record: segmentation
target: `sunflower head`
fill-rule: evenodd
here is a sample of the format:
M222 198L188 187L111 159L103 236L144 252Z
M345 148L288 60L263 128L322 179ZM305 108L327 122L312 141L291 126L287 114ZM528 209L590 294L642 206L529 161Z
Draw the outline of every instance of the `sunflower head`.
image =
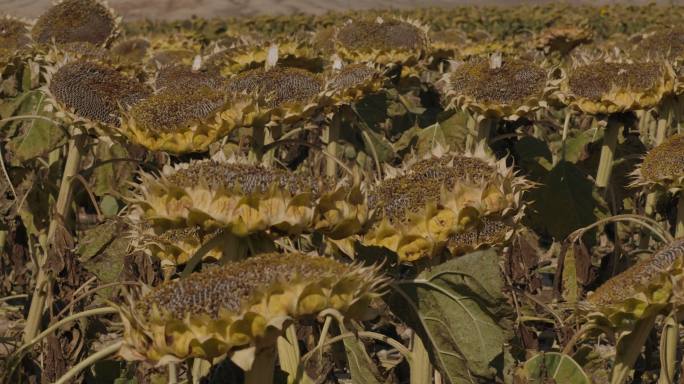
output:
M124 115L119 130L132 141L154 151L166 151L177 154L206 151L211 144L248 120L253 112L253 103L247 97L228 97L218 89L203 86L182 89L174 87L164 89L138 103Z
M243 72L229 79L226 87L229 92L233 93L254 95L259 101L259 105L264 111L269 111L272 120L280 120L287 122L298 120L318 110L321 100L320 96L324 89L325 81L318 75L302 69L283 67L275 67L270 69L257 69Z
M505 165L505 160L497 161L480 150L460 155L436 151L430 156L420 160L411 162L377 185L369 193L369 206L374 214L375 222L363 239L364 244L384 247L396 252L402 261L413 261L430 257L443 250L450 237L475 227L483 216L497 214L503 217L513 215L520 209L522 193L531 186L524 179L515 177L512 169Z
M630 63L617 63L599 62L578 67L572 70L563 82L559 95L562 102L589 114L608 114L626 112L634 110L651 108L659 103L663 96L673 91L674 79L672 68L665 64L656 62Z
M128 108L148 96L151 92L146 86L132 79L126 77L112 68L98 63L81 60L68 62L55 69L51 69L47 86L43 89L48 95L51 103L64 118L85 124L86 128L109 127L118 127L121 108Z
M174 64L161 68L157 73L154 85L156 89L174 89L178 90L189 89L196 89L205 87L219 91L225 86L226 80L220 76L211 73L195 70L190 66L178 64Z
M142 212L141 216L159 227L171 227L200 225L206 229L224 228L238 237L265 231L295 234L313 228L317 200L324 187L314 176L255 164L241 158L226 160L204 160L178 165L173 169L168 169L159 177L143 174L139 192L133 203Z
M681 280L684 272L682 268L684 256L684 239L678 239L654 254L638 262L632 267L608 280L587 298L588 307L593 311L589 316L599 319L608 320L612 326L619 328L627 326L644 317L656 313L671 303L672 299L673 283Z
M5 63L11 61L14 55L20 50L27 47L31 43L30 32L30 25L22 20L20 19L8 16L0 16L0 73L2 73L4 68Z
M644 156L643 161L633 174L635 178L632 186L644 186L652 188L660 188L669 190L673 192L679 191L684 185L684 135L677 134L670 137L661 144L652 149Z
M231 76L249 70L267 67L267 62L276 58L271 57L277 52L277 62L279 66L297 68L318 72L322 69L323 63L311 46L296 39L288 39L250 45L242 45L230 48L218 50L205 58L204 65L208 70L218 72L224 76Z
M449 28L437 31L430 31L430 47L433 55L437 55L440 57L454 57L459 48L470 42L465 32L459 28Z
M680 27L673 27L659 30L645 35L638 45L634 49L634 56L643 59L677 61L684 59L684 28Z
M133 37L121 41L111 47L110 52L115 61L121 64L133 66L140 66L147 55L147 52L151 45L147 39L140 37Z
M382 64L400 63L407 64L414 64L421 58L428 49L429 41L426 28L416 22L397 19L386 20L378 19L374 21L360 20L349 21L339 28L335 36L337 50L343 58L358 62L374 62Z
M562 55L565 55L579 45L591 42L592 38L592 34L591 31L585 28L572 26L567 26L563 27L553 27L545 30L539 34L535 41L535 47L547 54L553 52L557 52Z
M177 267L186 263L203 246L210 241L214 241L214 246L203 255L202 259L217 261L222 259L225 250L230 249L227 243L229 241L222 231L218 229L207 231L198 226L193 226L174 228L155 227L152 223L142 220L136 215L130 215L128 219L132 222L131 229L129 235L131 242L137 250L160 260L162 270L170 277L175 272Z
M495 118L508 118L513 119L523 116L536 109L546 105L545 99L549 91L546 71L532 62L514 59L506 59L499 63L494 60L476 59L462 64L451 73L446 74L443 80L444 88L444 100L450 108L466 108L483 116Z
M177 36L170 37L167 35L157 35L149 37L149 46L146 51L146 55L143 61L145 69L149 72L153 73L160 69L170 65L174 65L178 64L185 65L192 65L198 55L200 54L201 48L200 44L192 40Z
M113 62L110 51L103 47L88 42L78 41L70 42L51 45L48 47L46 53L42 57L46 63L62 63L69 60L79 60L95 62L110 66L112 66Z
M104 46L117 35L120 20L106 4L99 0L62 0L50 8L38 18L32 30L33 39L38 43L45 44L55 43L60 44L76 42L86 42L98 46Z
M383 80L380 72L374 68L366 64L352 64L343 67L339 70L335 71L330 75L325 87L326 96L332 99L333 104L346 104L358 100L371 93L377 92L382 88Z
M483 217L481 221L475 226L453 234L449 238L447 244L447 248L452 255L459 255L468 253L479 249L497 246L503 244L512 233L514 226L506 221L495 215Z
M378 268L344 264L332 259L296 253L283 254L273 253L261 255L194 274L186 278L171 282L153 289L138 302L120 309L124 325L124 343L120 353L127 360L147 360L162 364L191 357L210 359L229 353L236 347L246 348L273 344L286 321L312 317L327 309L336 310L349 319L362 319L370 314L369 304L384 288L386 281L379 273Z

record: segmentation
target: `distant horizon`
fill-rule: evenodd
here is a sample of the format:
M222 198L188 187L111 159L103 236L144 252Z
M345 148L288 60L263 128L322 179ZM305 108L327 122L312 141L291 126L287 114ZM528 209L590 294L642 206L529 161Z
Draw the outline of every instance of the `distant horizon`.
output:
M144 1L128 0L109 0L108 4L127 20L146 19L144 18L165 20L184 19L193 16L208 18L217 17L223 18L262 15L283 15L297 13L307 13L320 14L332 11L375 9L401 9L435 7L453 7L469 5L488 6L510 6L532 4L564 3L572 5L602 5L620 3L628 5L645 5L651 3L657 3L663 5L684 5L684 0L660 1L635 0L627 1L597 0L554 1L548 0L391 0L330 0L326 1L304 0L148 0ZM0 13L6 13L16 17L36 18L54 2L50 0L0 0Z

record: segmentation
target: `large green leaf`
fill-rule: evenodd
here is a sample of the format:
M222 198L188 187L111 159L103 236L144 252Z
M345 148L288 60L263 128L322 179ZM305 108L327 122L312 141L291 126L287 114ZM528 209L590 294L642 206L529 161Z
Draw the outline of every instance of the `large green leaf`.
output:
M433 362L452 384L480 382L492 382L497 374L502 373L504 345L512 336L509 318L511 311L504 293L504 282L500 272L498 255L491 250L472 253L449 261L422 273L415 280L399 282L394 285L396 293L402 298L390 298L394 313L410 324L420 335L429 351Z
M109 193L121 191L126 183L130 181L135 168L136 163L132 161L123 161L129 158L129 154L125 147L120 144L101 141L95 146L95 154L97 158L93 171L92 184L93 193L97 196L102 196Z
M569 356L556 352L548 352L538 354L529 359L524 365L525 376L530 384L544 384L550 382L548 379L553 379L555 383L580 384L591 384L591 381L582 369L580 365Z
M526 136L515 143L513 148L517 164L523 169L528 177L536 181L541 180L551 167L552 155L547 144L539 139L530 136Z
M7 130L12 131L13 127L22 127L19 134L10 141L9 146L15 156L17 161L22 162L45 154L65 143L66 137L63 128L47 120L38 118L27 118L10 122L10 126ZM16 98L14 102L9 104L4 111L0 111L2 115L9 113L16 116L42 116L49 117L49 114L44 113L42 110L44 94L36 92L29 92Z
M363 343L360 339L354 338L344 338L343 342L353 384L381 384L378 379L379 375L377 368L366 351Z
M602 210L602 205L594 190L594 184L580 168L568 162L561 161L544 177L542 185L531 192L528 197L533 201L528 218L533 226L541 232L545 232L559 240L563 239L575 230L595 222Z

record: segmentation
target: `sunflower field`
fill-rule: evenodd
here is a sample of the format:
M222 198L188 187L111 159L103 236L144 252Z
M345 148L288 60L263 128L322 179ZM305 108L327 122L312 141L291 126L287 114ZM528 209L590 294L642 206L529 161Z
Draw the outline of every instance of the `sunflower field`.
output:
M9 383L473 384L684 383L684 239L684 5L475 7L291 15L207 20L194 17L177 21L125 21L102 0L60 0L34 21L0 14L0 382Z

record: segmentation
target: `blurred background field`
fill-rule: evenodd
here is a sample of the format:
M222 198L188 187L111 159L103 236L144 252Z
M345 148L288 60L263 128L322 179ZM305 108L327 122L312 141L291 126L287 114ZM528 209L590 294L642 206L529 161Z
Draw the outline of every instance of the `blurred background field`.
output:
M126 18L180 19L195 15L199 17L215 17L248 16L263 14L322 13L333 11L373 9L404 9L420 7L451 7L467 5L504 5L509 6L523 4L543 4L554 3L554 1L538 0L534 1L526 0L403 0L262 0L112 0L108 3L120 14ZM53 0L0 0L0 13L7 13L23 17L38 17L43 10L51 4ZM600 0L578 0L564 2L568 4L597 5L614 3L629 4L644 4L652 2L643 0L622 1ZM662 4L684 4L682 1L658 1Z

